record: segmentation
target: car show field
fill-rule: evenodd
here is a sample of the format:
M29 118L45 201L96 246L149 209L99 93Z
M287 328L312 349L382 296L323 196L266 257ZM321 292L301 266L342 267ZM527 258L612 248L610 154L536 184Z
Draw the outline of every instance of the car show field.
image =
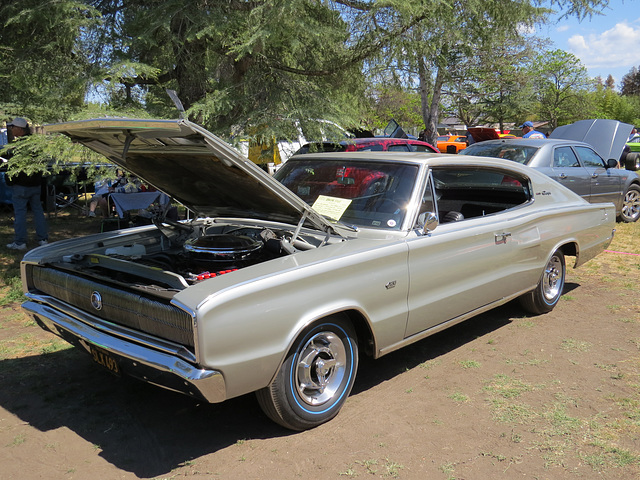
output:
M3 307L0 317L0 479L36 478L59 479L296 478L509 479L522 477L546 479L630 479L640 475L638 363L640 358L640 303L637 292L640 281L640 223L617 224L618 232L608 251L576 270L569 269L562 299L550 314L527 317L517 305L507 304L377 360L364 359L352 392L337 419L311 430L296 434L274 424L261 412L254 396L248 395L215 405L198 403L187 397L113 375L93 364L84 353L42 330L20 309L20 295L12 295L10 284L2 287ZM98 230L97 223L65 213L51 219L53 241ZM5 253L2 269L5 278L17 269L18 255ZM5 212L0 221L0 236L7 241L11 231L11 217Z

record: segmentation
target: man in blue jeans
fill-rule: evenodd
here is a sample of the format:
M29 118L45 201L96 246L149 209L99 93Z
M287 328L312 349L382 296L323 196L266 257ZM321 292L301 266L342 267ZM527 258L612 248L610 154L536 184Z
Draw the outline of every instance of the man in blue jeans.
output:
M27 250L27 207L31 208L33 215L38 245L44 245L48 243L48 236L47 225L41 201L41 190L43 181L42 173L35 173L30 175L20 172L8 181L12 189L12 200L15 218L14 225L15 234L13 243L7 244L7 248L15 250ZM30 129L28 123L24 118L16 117L7 125L9 142L18 137L30 135Z

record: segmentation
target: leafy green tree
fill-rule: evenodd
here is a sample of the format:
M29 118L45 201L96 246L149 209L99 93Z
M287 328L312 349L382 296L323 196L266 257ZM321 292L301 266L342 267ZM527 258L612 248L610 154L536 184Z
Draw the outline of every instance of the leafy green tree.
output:
M601 118L618 120L627 123L636 125L640 124L640 96L627 96L619 94L612 89L604 85L597 85L596 89L588 95L589 103L592 109L587 116L590 118Z
M533 0L529 1L493 0L468 0L451 5L447 2L437 1L430 4L430 15L420 22L412 25L385 54L392 54L397 64L411 71L408 85L416 85L422 99L421 112L425 126L435 136L440 107L443 102L443 92L448 85L454 85L470 75L464 71L466 66L473 68L474 62L468 61L486 46L494 46L491 39L496 36L514 39L521 38L528 29L538 23L544 22L550 12L549 7L560 9L565 15L585 18L605 6L609 0ZM477 103L477 98L466 98L452 103L460 105L473 105ZM465 122L479 117L469 111ZM495 105L506 105L502 100Z
M38 0L3 0L0 9L0 79L2 83L0 90L0 114L6 119L16 115L28 117L35 123L41 123L60 120L68 117L71 113L83 108L85 94L88 85L92 80L90 73L90 61L80 48L83 31L97 24L99 16L97 11L81 2L73 0L52 0L45 2Z
M90 34L95 46L95 56L107 81L105 88L111 102L120 106L140 102L148 111L161 116L175 116L175 111L165 92L166 88L176 89L191 118L224 136L234 133L270 138L274 136L297 136L297 126L310 131L318 118L356 124L360 115L364 94L362 60L384 34L374 29L354 31L347 18L364 27L371 26L369 2L321 2L306 0L275 0L211 2L206 0L94 0L96 8L103 14L104 25Z
M536 87L540 110L539 114L541 118L549 120L549 124L552 129L561 124L569 123L585 117L586 109L585 94L593 89L595 82L588 75L587 71L578 58L571 54L562 50L553 50L539 55L535 61L532 73L536 81Z
M370 130L380 130L385 128L388 123L393 117L405 131L414 129L414 127L421 125L420 108L420 98L416 92L391 85L387 86L381 85L377 90L369 93L372 97L370 101L370 108L365 114L362 124Z
M536 38L503 37L497 36L489 40L472 56L459 67L460 71L449 84L449 88L445 91L455 106L459 117L464 120L466 125L472 125L476 123L498 123L500 130L505 130L505 123L521 116L533 108L532 80L528 74L534 53L541 42Z

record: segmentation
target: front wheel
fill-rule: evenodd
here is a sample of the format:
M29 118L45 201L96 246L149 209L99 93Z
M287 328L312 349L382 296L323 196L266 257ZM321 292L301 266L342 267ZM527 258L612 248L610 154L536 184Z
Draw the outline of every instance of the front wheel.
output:
M337 415L349 394L354 383L358 364L358 349L356 337L352 325L344 315L335 315L309 327L295 342L271 385L256 392L259 404L267 416L280 425L293 430L303 430L312 428L328 421Z
M536 288L532 291L525 294L519 298L521 305L529 312L535 314L542 314L550 312L558 302L563 292L566 271L565 260L562 250L556 250L546 265L539 282Z
M630 223L637 221L640 216L640 186L633 184L635 185L630 185L624 196L621 214L620 213L620 218L623 222Z

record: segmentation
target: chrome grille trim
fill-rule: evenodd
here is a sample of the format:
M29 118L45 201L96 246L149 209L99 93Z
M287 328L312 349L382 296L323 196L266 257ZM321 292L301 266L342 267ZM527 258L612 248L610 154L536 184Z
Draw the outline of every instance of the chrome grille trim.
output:
M125 290L66 272L53 269L34 266L29 269L31 273L30 285L37 290L96 317L173 342L194 349L193 317L183 310L169 304L143 296L134 292ZM92 306L91 297L93 292L99 292L102 299L102 308L98 310Z
M184 346L119 325L103 320L71 306L50 296L28 293L24 295L30 300L22 305L29 313L35 313L37 304L37 312L39 316L50 319L65 317L86 324L95 331L113 338L123 340L129 343L136 344L169 354L180 358L190 363L197 364L195 354Z

